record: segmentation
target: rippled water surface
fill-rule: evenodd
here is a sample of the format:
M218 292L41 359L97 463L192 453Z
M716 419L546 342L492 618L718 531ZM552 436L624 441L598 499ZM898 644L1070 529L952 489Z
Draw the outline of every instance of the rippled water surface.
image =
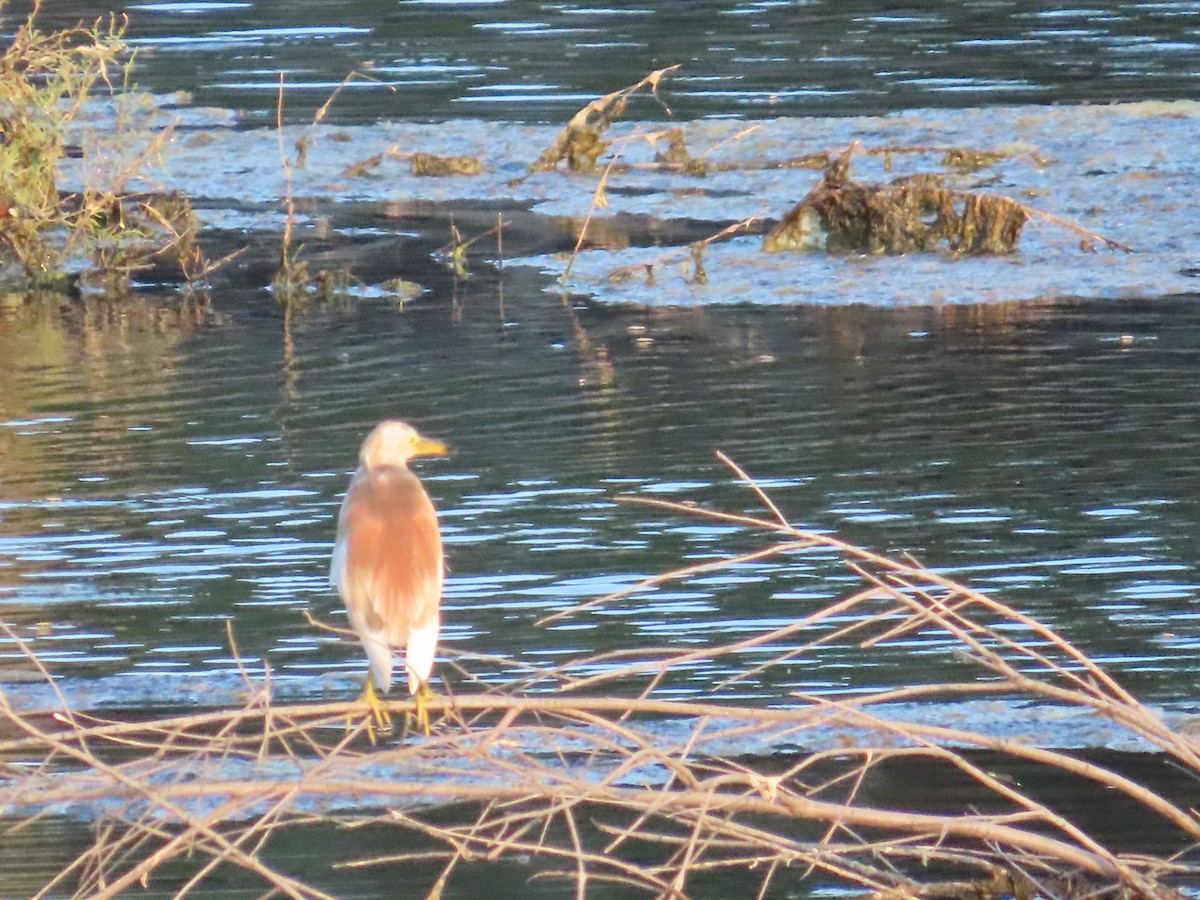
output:
M236 107L273 119L280 72L286 73L291 114L306 119L351 70L369 74L336 103L334 114L345 119L482 117L556 122L591 98L636 81L650 69L679 63L684 67L672 90L672 107L684 118L711 115L865 114L913 107L1170 98L1195 95L1200 42L1200 4L1193 2L1119 2L1079 6L998 0L884 6L860 0L780 0L776 2L719 2L696 0L604 5L497 0L493 2L353 2L262 0L168 0L128 4L131 40L141 55L140 80L159 89L187 89L202 103ZM47 5L46 20L67 22L96 14L97 5L65 1Z
M830 560L815 553L704 577L538 630L535 618L684 562L753 548L760 536L613 502L621 494L695 499L743 510L756 504L711 455L722 448L759 477L798 524L828 529L881 550L914 552L1064 630L1153 699L1188 698L1197 637L1196 528L1197 317L1192 298L1088 304L1072 302L898 311L843 309L669 311L650 314L572 311L536 291L500 293L494 277L478 277L400 316L390 305L314 311L288 324L255 297L226 297L207 313L187 313L153 301L124 311L95 301L68 312L34 305L6 314L0 327L4 501L0 511L0 600L5 618L85 703L201 703L225 699L236 677L225 629L230 621L253 669L266 658L282 691L301 696L351 692L364 666L357 649L313 633L302 612L337 621L341 606L326 584L335 513L362 435L380 417L405 416L457 447L451 458L423 462L420 470L442 512L449 552L445 641L450 648L538 663L596 648L707 642L794 618L842 589ZM949 663L937 643L864 656L850 647L830 647L730 690L780 701L793 691L898 683L911 676L911 652L929 656L930 678ZM706 694L722 673L696 669L671 685L681 695ZM6 640L6 665L22 669L19 650Z
M828 279L789 261L776 277L782 309L610 310L560 303L538 270L480 262L465 281L431 259L451 220L478 235L506 208L511 255L570 249L591 191L559 178L512 182L552 130L481 125L476 116L559 120L593 93L637 80L649 65L683 62L668 99L682 113L730 116L885 109L912 104L1185 96L1200 6L1178 2L1050 11L1034 4L961 4L891 15L850 4L675 4L596 10L565 4L251 4L136 4L128 9L143 84L193 89L200 100L267 110L278 70L323 96L352 63L376 75L336 104L350 118L472 116L400 138L386 127L319 133L309 167L291 175L314 265L349 259L368 284L371 269L418 280L430 290L402 314L376 294L283 318L265 294L283 184L274 130L231 131L210 111L186 119L165 173L197 199L227 245L257 245L209 306L146 293L133 304L12 305L0 321L0 611L83 706L227 703L240 682L227 628L255 673L269 668L281 693L301 697L350 692L364 665L355 648L313 630L301 613L340 622L341 609L325 582L336 511L362 436L380 417L406 417L458 449L420 468L440 507L450 555L445 646L539 665L593 649L699 643L793 619L843 589L832 561L815 552L696 578L542 629L538 617L684 563L756 547L762 536L616 503L620 494L691 499L741 510L754 501L712 457L722 448L762 479L797 523L836 531L880 550L914 552L1063 629L1154 699L1185 701L1195 640L1195 324L1184 220L1154 193L1187 194L1189 107L1144 105L1097 116L1013 108L972 126L972 114L831 120L826 131L776 120L751 138L689 130L691 140L763 155L849 141L1036 141L991 180L1014 192L1024 184L1043 207L1127 230L1144 252L1064 265L1029 244L1013 261L933 266L923 260L843 261L821 310L787 278ZM681 244L747 212L760 196L800 196L810 175L769 168L690 182L613 183L613 203L638 242ZM836 645L722 690L761 700L905 681L915 651L938 678L949 664L936 640L862 657ZM480 181L338 174L345 162L396 142L420 147L433 140L495 145ZM696 667L666 685L679 696L706 694L730 672ZM677 279L634 291L648 305L695 293ZM913 308L869 310L844 303L901 291ZM16 638L0 642L12 682L28 677ZM503 663L467 667L486 681L511 674ZM602 230L596 284L601 294L610 268ZM1080 294L1103 292L1104 302L1061 299L1077 276ZM1146 298L1121 302L1102 272ZM935 271L961 280L950 291L928 284ZM66 22L79 12L63 4L45 12ZM725 300L760 297L734 283Z
M929 260L836 260L839 275L865 292L834 291L828 303L686 308L612 307L546 292L552 276L511 262L572 249L592 183L527 181L528 195L462 195L438 181L332 178L319 160L398 140L376 120L434 120L444 141L492 141L508 155L482 178L498 192L525 169L517 156L593 96L635 82L654 66L684 65L665 97L679 118L865 115L914 108L1189 98L1196 93L1200 3L1126 3L1077 8L998 2L929 4L887 12L869 3L668 3L600 8L564 3L184 2L129 5L138 81L156 91L188 89L200 104L245 111L248 125L272 122L279 70L287 73L289 116L298 130L351 68L371 73L337 98L333 118L359 124L313 145L313 167L297 174L302 235L315 261L351 260L367 285L401 273L429 290L402 310L376 292L283 315L264 288L278 259L281 179L275 132L227 129L204 164L201 128L186 120L179 133L201 151L178 177L197 178L217 250L252 245L207 301L149 287L119 304L96 297L0 303L0 622L0 684L16 704L41 707L52 700L24 653L35 651L76 707L170 710L236 703L243 673L270 675L279 697L351 698L366 668L358 647L314 629L304 614L342 625L342 606L326 583L336 515L362 437L379 418L404 417L456 449L418 467L441 512L448 556L442 677L458 689L587 652L727 641L802 617L850 586L829 554L809 551L692 578L539 628L536 619L679 565L758 548L761 534L618 502L623 495L677 499L758 512L755 499L713 456L720 448L757 476L792 520L889 553L908 552L1058 628L1147 700L1189 712L1200 636L1200 453L1200 326L1190 202L1189 108L1146 108L1178 129L1151 151L1129 151L1138 120L1012 113L1012 142L1035 117L1073 173L1072 195L1029 153L1004 171L1003 189L1031 178L1037 204L1110 227L1148 251L1137 257L1098 256L1047 287L1025 257L975 263L971 292L949 297L925 289ZM727 686L725 676L762 660L752 652L673 673L663 696L787 703L796 691L827 693L956 677L961 671L938 636L870 651L835 642ZM742 215L724 193L671 184L613 194L626 219L612 231L616 251L685 244ZM81 825L50 823L0 847L0 872L41 885L84 838ZM433 258L453 220L471 235L490 229L502 200L511 227L508 265L480 250L464 280ZM907 306L860 304L887 290L902 264ZM96 13L95 6L62 2L43 11L49 24ZM904 140L940 139L938 118L913 115ZM283 837L281 850L299 869L328 862ZM1129 292L1096 287L1118 259ZM654 203L679 195L693 215L663 216ZM1069 747L1092 740L1067 726L1044 740ZM235 883L204 896L257 896ZM649 99L630 118L662 115ZM872 140L896 133L872 119ZM828 125L839 141L852 120Z

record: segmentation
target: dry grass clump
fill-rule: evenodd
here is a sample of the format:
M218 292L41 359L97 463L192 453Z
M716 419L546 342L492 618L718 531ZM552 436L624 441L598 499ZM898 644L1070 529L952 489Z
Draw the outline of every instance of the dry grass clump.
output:
M518 672L501 686L483 684L429 704L437 725L432 735L368 745L361 725L347 733L346 715L365 721L357 703L275 705L268 683L254 684L244 708L136 722L105 720L62 707L54 713L14 709L0 692L0 775L0 809L28 817L86 805L100 818L95 843L46 886L46 896L110 897L150 880L165 862L191 858L192 874L175 896L193 893L216 868L234 866L260 877L269 893L299 899L330 895L268 865L265 850L280 830L332 823L405 832L412 852L341 860L344 867L396 867L396 878L411 878L414 864L437 862L441 872L418 889L436 898L461 869L507 858L528 858L538 878L560 877L577 898L608 882L662 899L692 897L720 873L762 898L815 878L882 898L1154 898L1178 897L1173 885L1198 873L1183 853L1200 839L1196 815L1123 774L1076 757L972 730L941 727L883 712L891 701L1005 696L1076 709L1125 729L1184 771L1200 775L1200 758L1193 740L1172 730L1062 636L1013 609L913 561L887 558L833 537L794 528L757 484L746 478L768 511L760 517L634 497L633 502L755 530L766 539L758 550L665 573L621 592L548 617L547 622L628 597L660 584L814 548L837 553L860 585L835 603L749 637L700 647L608 652L537 670L512 659L473 662ZM661 687L672 670L718 659L747 679L829 641L852 642L868 655L873 648L931 630L950 640L975 677L836 699L796 695L786 707L670 700ZM1075 782L1104 802L1159 821L1178 837L1179 857L1157 858L1117 852L1001 774L1004 761ZM921 812L886 800L871 787L876 776L915 764L935 783L968 783L977 797L968 804ZM746 747L791 749L788 753L747 755ZM412 712L411 702L395 702L393 713ZM833 750L818 735L841 734Z
M629 99L645 87L657 98L662 81L680 69L679 64L651 72L638 83L596 99L577 112L554 140L529 167L530 172L553 171L561 161L566 161L570 170L578 172L592 172L597 170L597 161L608 149L609 143L601 137L616 118L622 115Z

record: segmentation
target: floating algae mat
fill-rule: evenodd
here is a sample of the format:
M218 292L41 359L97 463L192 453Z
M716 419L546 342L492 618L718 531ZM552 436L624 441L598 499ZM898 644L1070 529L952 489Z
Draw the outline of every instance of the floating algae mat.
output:
M505 265L534 265L554 279L550 286L605 302L651 306L702 306L712 304L846 304L901 305L1006 301L1064 296L1131 298L1194 292L1199 286L1191 197L1200 179L1200 161L1191 150L1200 122L1200 103L1184 101L1067 107L1044 106L908 112L880 117L668 122L605 121L603 136L591 135L596 154L561 152L562 163L546 165L546 152L563 139L564 128L473 121L243 130L194 114L147 183L189 193L208 225L243 228L256 208L264 231L280 227L272 212L290 188L303 211L307 200L330 203L335 224L339 205L369 204L387 219L420 210L521 209L528 219L521 235L504 241ZM895 193L894 185L925 185L909 196L937 196L969 232L947 237L931 202L906 209L909 245L838 245L811 211L797 210L839 159L847 160L847 181ZM302 162L285 171L279 150L303 146ZM172 113L146 112L148 136ZM579 239L578 252L539 253L548 244L572 244ZM623 110L627 116L662 111L648 102ZM546 241L530 240L529 222L543 224ZM687 233L689 243L670 243L667 234ZM800 232L785 232L798 219Z

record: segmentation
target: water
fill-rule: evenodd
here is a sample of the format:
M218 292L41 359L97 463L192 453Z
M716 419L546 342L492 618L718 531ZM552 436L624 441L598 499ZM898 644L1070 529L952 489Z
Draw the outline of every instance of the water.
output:
M234 702L243 665L291 699L350 698L366 667L358 648L313 630L303 612L338 624L344 614L326 582L335 515L362 437L379 418L403 416L457 449L419 468L441 511L449 558L444 645L473 676L499 682L519 667L616 647L686 646L747 635L808 613L849 586L827 554L808 552L670 586L540 629L536 619L680 564L761 546L761 535L615 502L623 494L696 500L734 510L757 510L754 499L712 456L720 448L760 478L792 520L888 552L910 552L1060 629L1147 701L1190 710L1200 626L1197 427L1200 422L1200 316L1188 288L1130 299L1044 296L1034 300L870 308L863 305L647 309L560 302L535 269L472 262L473 278L458 280L432 258L451 217L476 234L496 220L490 204L435 197L405 205L361 190L353 204L326 197L303 211L313 249L421 282L430 291L400 313L383 298L313 308L285 319L264 291L277 243L276 186L258 178L209 213L226 229L217 243L255 245L204 306L151 286L121 305L97 297L0 308L0 616L43 660L79 708L183 709ZM245 109L247 125L272 121L278 70L287 72L289 120L302 125L349 69L369 67L381 84L355 84L333 107L343 124L390 119L435 120L455 140L480 133L470 118L557 124L594 95L632 83L656 65L685 64L666 98L679 118L878 113L913 107L1185 98L1194 94L1200 3L1158 3L1050 10L1039 4L967 3L883 15L871 4L659 4L651 11L527 3L279 4L140 4L129 8L140 83L158 90L189 89L199 103ZM686 669L664 684L664 696L785 703L794 691L829 693L961 676L943 641L928 636L870 653L839 642L713 692L754 654ZM79 824L51 822L0 845L0 871L39 885L88 839ZM515 211L510 254L560 252L573 244L571 215ZM0 637L0 682L17 703L49 702L16 642ZM640 243L682 242L713 230L684 220L639 231ZM274 139L249 133L240 146L248 167ZM280 847L299 872L313 868L310 849ZM237 881L210 885L204 896L251 896ZM92 12L56 3L47 24ZM1195 236L1175 228L1173 252L1186 257ZM390 881L366 879L361 896L377 896ZM650 100L635 115L662 116ZM1067 729L1045 742L1070 746ZM314 236L325 218L334 238Z
M911 5L890 10L869 2L713 2L590 5L503 0L495 2L405 2L382 7L372 0L307 2L298 7L283 0L130 3L130 41L140 54L138 79L159 89L193 91L198 102L247 109L254 119L273 119L280 71L287 76L290 115L305 121L351 70L375 79L355 83L333 108L343 121L413 118L479 117L557 123L593 97L635 82L651 69L678 63L684 66L671 91L671 106L680 117L820 114L861 115L915 107L1173 98L1195 95L1200 7L1194 2L1121 2L1073 6L999 0ZM42 14L49 24L94 17L97 6L63 1L50 5Z
M745 309L626 314L565 308L536 291L509 289L502 306L494 276L461 283L456 301L421 303L403 315L377 303L300 315L283 335L276 312L252 296L229 296L198 318L148 302L121 313L94 300L73 316L35 305L7 315L0 333L0 357L7 360L1 430L5 446L1 592L6 616L55 672L95 702L120 702L121 673L154 673L162 678L136 681L138 702L168 703L183 676L195 691L233 667L224 629L230 620L252 668L264 654L287 694L349 692L364 666L357 649L312 633L301 612L337 620L341 606L325 583L336 510L362 435L380 418L403 415L457 448L452 458L422 462L420 470L441 510L449 553L445 640L448 647L537 663L605 647L666 645L740 635L812 610L843 588L823 553L763 563L673 587L544 629L531 627L538 617L690 560L759 547L755 534L614 503L620 493L695 499L741 511L757 504L711 456L721 448L764 481L793 520L887 551L915 553L1062 629L1153 701L1186 699L1197 641L1195 466L1187 450L1200 408L1191 380L1200 342L1191 297L1142 302L1014 304L987 310ZM843 645L812 655L735 690L777 700L794 691L903 683L917 651L932 678L955 670L938 644L867 654ZM724 672L700 669L674 687L682 695L703 695ZM4 656L19 669L20 653L10 644Z

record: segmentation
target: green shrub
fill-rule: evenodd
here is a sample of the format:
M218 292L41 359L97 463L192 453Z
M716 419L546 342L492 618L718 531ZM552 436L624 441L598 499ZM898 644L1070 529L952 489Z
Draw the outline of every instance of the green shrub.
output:
M126 186L166 140L166 133L149 140L124 140L119 132L102 140L84 140L78 149L68 148L68 135L98 86L121 101L137 97L114 88L114 72L123 86L132 60L123 41L127 20L113 15L60 31L44 32L37 27L38 3L0 58L0 272L10 280L21 277L32 287L61 289L74 281L95 282L109 289L126 287L132 272L149 264L157 253L185 246L193 253L195 246L182 238L195 233L190 207L183 198L131 195ZM65 191L60 184L63 163L68 155L81 155L79 190ZM135 159L127 160L129 146L137 147Z

